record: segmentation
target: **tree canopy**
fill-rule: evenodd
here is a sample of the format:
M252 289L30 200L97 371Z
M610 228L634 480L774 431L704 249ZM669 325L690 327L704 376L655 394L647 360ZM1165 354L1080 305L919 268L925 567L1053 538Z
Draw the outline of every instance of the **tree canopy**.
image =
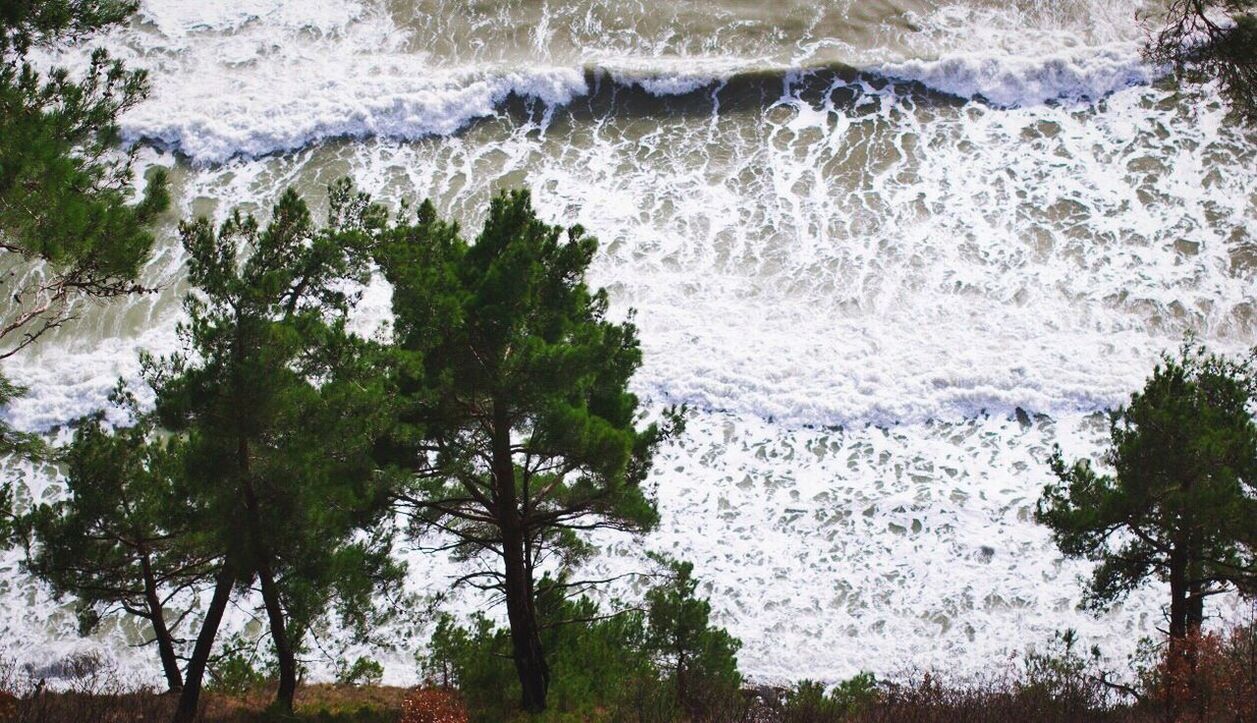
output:
M589 289L584 278L598 244L578 226L565 229L539 220L527 192L509 192L492 199L483 229L470 246L461 238L457 225L441 221L430 201L420 205L413 221L401 219L382 234L376 257L394 292L393 305L401 364L401 431L382 450L382 459L413 475L402 501L410 506L420 529L433 525L453 537L452 549L468 558L486 555L500 562L472 573L464 580L501 593L506 601L514 656L526 711L544 709L549 677L535 610L537 569L543 564L572 565L589 551L579 533L599 527L641 532L656 524L657 514L642 485L655 448L676 424L639 426L638 398L628 390L628 382L642 361L634 325L607 320L607 293Z
M1064 554L1098 561L1088 592L1090 604L1104 607L1152 578L1170 583L1170 634L1180 639L1201 625L1205 598L1234 586L1252 591L1257 578L1257 426L1252 418L1257 382L1251 360L1239 362L1208 354L1202 348L1185 346L1177 357L1166 357L1130 403L1114 415L1110 428L1111 446L1103 460L1111 472L1098 471L1087 459L1068 464L1058 452L1050 462L1058 480L1045 487L1036 518L1049 527Z
M1172 66L1182 74L1198 80L1217 81L1237 112L1251 121L1257 119L1257 0L1171 0L1166 6L1162 27L1150 37L1144 53L1153 62Z
M136 279L154 241L150 225L169 203L163 170L153 173L140 198L133 201L133 152L120 151L119 116L148 96L148 78L143 70L129 70L102 49L95 50L85 71L77 76L63 68L41 69L28 57L32 47L74 42L96 31L125 21L135 11L135 3L104 0L17 0L0 9L0 249L16 269L7 278L6 302L10 307L0 325L0 358L9 357L70 318L74 301L85 297L106 298L143 291Z
M178 437L156 435L150 415L142 415L132 397L120 388L113 396L124 412L132 416L132 426L113 429L100 412L80 421L72 443L58 454L65 467L66 496L57 502L38 504L17 520L28 549L26 567L33 575L49 583L56 596L74 596L84 634L95 628L106 614L123 612L149 621L169 690L178 691L183 687L176 630L188 610L172 618L168 610L172 600L211 579L214 555L196 542L195 523L182 504L182 443Z
M291 710L302 637L336 597L349 622L362 621L376 591L401 572L392 561L388 531L373 524L387 508L386 487L371 456L374 442L390 422L389 375L379 373L373 345L347 332L346 317L356 297L355 284L365 279L369 230L382 219L381 210L345 181L330 187L328 223L317 228L304 201L292 190L282 194L264 228L252 217L235 211L217 230L203 217L180 227L194 290L185 301L188 321L178 327L184 351L164 360L145 359L145 376L156 392L156 415L163 427L184 439L181 499L198 521L199 533L216 553L218 576L186 678L181 713L194 713L201 677L224 608L234 587L258 585L279 665L278 704Z

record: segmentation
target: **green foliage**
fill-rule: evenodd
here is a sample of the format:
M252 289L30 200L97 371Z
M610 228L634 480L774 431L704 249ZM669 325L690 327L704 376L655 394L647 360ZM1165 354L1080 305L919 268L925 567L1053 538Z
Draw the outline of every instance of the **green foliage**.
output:
M634 610L607 615L588 597L567 599L569 588L561 582L545 578L539 584L538 612L542 623L542 639L544 648L552 653L550 657L551 682L549 694L550 706L558 713L564 713L575 719L584 718L599 708L613 705L622 705L626 693L641 681L656 677L645 645L642 614Z
M782 702L781 719L790 722L834 721L845 720L869 708L877 699L877 680L871 673L863 672L851 678L841 682L831 690L819 682L807 680L800 681L787 691Z
M156 390L158 414L168 427L188 437L188 502L198 508L220 548L247 577L268 566L283 583L285 608L300 627L321 613L330 592L344 592L343 599L362 604L369 597L370 577L388 567L388 539L356 536L382 511L385 499L368 452L387 421L388 379L376 373L372 346L345 331L345 316L355 297L344 287L366 277L360 253L376 208L344 183L332 188L332 207L326 228L315 228L304 202L291 190L282 195L265 230L250 216L234 213L215 234L205 219L182 225L182 236L190 257L189 276L198 291L187 298L188 322L179 328L187 354L146 363L147 375ZM252 251L246 260L239 257L241 248Z
M589 597L568 598L566 582L546 577L539 584L538 611L552 676L545 720L635 719L640 720L675 720L701 714L728 701L736 701L741 680L734 656L739 643L722 630L709 627L707 602L694 599L694 584L687 565L677 564L673 569L678 575L647 593L647 610L605 614ZM421 659L421 671L430 684L458 687L477 720L510 720L519 714L519 681L511 661L510 633L477 613L465 628L446 615L439 620L426 656ZM677 698L678 669L689 685L687 696ZM674 654L679 640L684 653L679 668Z
M28 570L51 584L57 594L78 593L86 607L122 603L138 609L144 609L144 564L180 569L179 548L172 541L172 486L167 468L177 463L178 445L150 439L152 427L146 420L125 429L109 429L101 413L80 421L71 445L60 455L66 466L67 496L58 502L39 504L22 518L33 540L26 562Z
M551 681L547 719L558 720L568 716L574 719L620 704L625 694L635 688L644 677L655 679L648 655L642 646L642 615L637 613L604 616L590 599L560 600L558 588L551 586L540 610L544 626L543 643L550 652ZM431 640L428 655L421 661L423 674L433 684L459 687L478 721L508 720L519 713L520 683L512 661L509 632L478 614L471 619L469 628L457 626L450 617L442 617Z
M340 666L336 678L338 683L352 686L379 685L383 677L383 666L375 660L365 657L357 657L352 664Z
M0 420L0 456L16 455L31 460L43 458L47 448L37 435L18 432ZM18 511L14 488L15 479L11 478L0 482L0 546L7 546L14 542L16 532L15 527ZM17 397L25 391L0 374L0 409L4 409Z
M24 53L33 45L50 43L61 40L74 40L104 28L124 22L130 18L138 8L138 3L133 0L11 0L0 6L0 50Z
M274 662L264 660L259 656L256 643L241 635L236 635L227 640L219 654L212 659L209 668L209 679L207 688L215 692L238 697L261 689L274 679Z
M1098 561L1088 592L1089 603L1102 608L1152 577L1171 583L1171 633L1180 636L1202 619L1203 598L1231 584L1252 591L1257 575L1254 543L1257 533L1257 426L1251 416L1256 386L1251 361L1236 362L1207 354L1203 349L1185 346L1177 358L1164 358L1142 390L1114 415L1110 430L1112 445L1104 460L1114 473L1101 474L1087 460L1067 464L1058 451L1050 463L1058 481L1046 486L1036 518L1049 527L1064 554Z
M134 280L154 241L149 226L168 203L164 172L154 172L141 199L132 204L132 155L116 153L119 140L118 117L146 97L148 85L143 71L130 71L98 49L80 78L59 67L41 75L25 57L31 46L69 41L124 20L134 12L134 3L103 0L17 0L0 9L0 247L10 264L46 263L44 273L13 275L18 284L5 290L16 302L11 315L0 323L0 340L9 346L0 357L10 355L69 318L72 303L81 296L103 298L141 291Z
M457 687L463 694L477 720L509 720L517 710L520 684L510 657L509 631L497 627L480 612L471 617L469 627L458 626L452 617L443 614L429 643L428 654L420 659L421 672L429 683L446 687Z
M0 456L15 455L28 459L41 459L46 451L46 446L38 435L18 432L12 429L6 424L0 423ZM24 393L25 389L13 383L0 374L0 409L7 408L10 403ZM4 504L5 494L0 491L0 516L2 511L10 509L10 504Z
M381 459L412 476L403 498L411 507L419 532L434 526L452 536L459 556L497 555L502 567L487 567L475 576L475 583L503 591L514 640L512 646L526 708L543 710L549 677L536 611L535 570L543 556L569 566L590 552L581 535L597 527L642 532L657 523L658 514L642 487L655 447L680 424L675 414L665 426L638 427L638 401L627 385L642 360L634 325L607 321L607 293L590 290L583 279L598 244L578 226L565 229L538 220L527 192L496 196L474 246L464 242L457 226L440 220L431 202L421 204L412 222L400 221L383 231L376 259L392 286L402 410L392 443L381 448Z
M1237 113L1249 120L1257 120L1257 0L1170 0L1166 5L1162 28L1151 36L1145 48L1145 56L1154 63L1173 66L1178 72L1196 80L1218 82Z
M670 566L672 574L666 582L651 589L646 595L647 609L646 646L675 687L677 704L691 716L698 716L719 701L735 695L741 686L741 677L737 669L736 653L742 644L724 630L710 626L710 602L696 596L698 581L692 576L693 566L687 562L672 562Z

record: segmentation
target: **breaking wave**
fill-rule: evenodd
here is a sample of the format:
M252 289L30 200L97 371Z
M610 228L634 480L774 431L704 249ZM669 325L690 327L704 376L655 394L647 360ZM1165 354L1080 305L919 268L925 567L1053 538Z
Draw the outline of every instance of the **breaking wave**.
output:
M197 164L218 164L235 157L257 157L296 150L325 140L379 138L405 141L457 133L478 119L497 115L511 99L539 105L545 118L609 83L662 99L698 93L711 94L752 85L790 96L793 84L805 80L876 83L906 81L948 96L1009 108L1057 102L1090 102L1155 79L1157 72L1143 64L1133 48L1036 58L966 55L930 61L915 60L860 67L834 64L801 68L779 67L732 59L621 60L579 67L489 68L450 69L425 67L417 57L376 55L349 60L312 78L297 66L259 69L234 80L229 90L209 81L133 111L125 120L124 135L132 142L147 142L176 151ZM297 77L297 82L275 83L274 79ZM901 87L897 91L911 95L913 88Z

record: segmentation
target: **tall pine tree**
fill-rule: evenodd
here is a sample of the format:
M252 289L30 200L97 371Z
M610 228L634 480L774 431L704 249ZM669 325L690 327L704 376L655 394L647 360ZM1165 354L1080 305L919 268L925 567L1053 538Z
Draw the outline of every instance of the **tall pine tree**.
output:
M163 424L186 439L187 500L221 557L215 589L187 671L180 716L194 716L204 667L233 587L258 585L279 667L278 707L291 711L298 673L298 653L304 633L336 594L349 608L370 604L373 585L398 576L387 535L371 532L387 507L386 487L371 458L372 446L390 420L389 376L378 372L371 344L346 332L346 317L355 297L348 289L365 279L370 232L383 218L382 211L344 182L332 187L328 225L316 229L305 203L291 190L282 195L265 230L251 217L235 212L216 232L204 218L181 227L194 291L185 303L190 321L180 327L186 353L147 365L147 375L157 394L157 412Z
M17 519L19 535L27 545L26 567L34 576L48 583L57 596L71 595L77 603L81 630L85 634L111 613L124 612L148 622L169 690L181 690L180 648L175 631L187 612L171 617L171 600L211 580L217 554L199 545L193 522L183 505L181 439L156 433L150 416L141 414L133 398L120 387L115 397L123 413L131 418L132 426L113 429L105 421L103 412L80 421L72 443L58 454L65 468L66 496L59 501L37 505Z
M460 237L457 226L439 220L432 203L423 203L412 222L400 222L383 233L377 259L392 287L397 344L406 361L402 366L402 431L384 451L388 461L412 472L412 483L403 495L420 527L433 526L452 536L454 548L466 557L488 556L498 563L465 579L503 594L524 710L535 712L545 709L549 675L536 612L538 568L547 562L570 565L589 551L579 533L601 527L640 532L657 523L657 512L642 487L655 449L680 418L672 415L665 426L639 426L638 399L627 386L642 360L634 325L607 321L607 293L588 289L584 277L597 245L579 226L565 229L539 221L526 192L511 192L493 199L482 231L471 246Z
M1239 363L1206 353L1202 348L1185 347L1177 358L1165 358L1129 404L1114 415L1110 429L1112 445L1103 459L1110 471L1099 472L1086 459L1068 464L1058 451L1050 462L1057 479L1046 487L1037 509L1037 520L1048 526L1065 555L1098 561L1088 592L1088 603L1102 608L1153 578L1169 584L1169 628L1172 652L1192 653L1181 643L1200 631L1206 598L1231 588L1257 590L1257 426L1251 413L1257 398L1257 380L1250 362Z

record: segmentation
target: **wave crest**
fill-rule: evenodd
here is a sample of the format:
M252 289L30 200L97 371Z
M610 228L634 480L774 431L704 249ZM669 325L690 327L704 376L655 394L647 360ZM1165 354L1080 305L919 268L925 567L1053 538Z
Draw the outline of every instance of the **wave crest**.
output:
M714 87L745 81L782 96L792 92L792 84L803 78L827 77L836 84L860 78L912 82L948 95L987 102L998 107L1023 107L1059 101L1093 101L1123 89L1151 82L1157 76L1131 48L1041 58L962 55L931 61L905 61L861 68L839 65L800 68L768 67L750 61L685 59L616 61L580 67L542 66L520 69L435 69L424 66L422 57L400 54L361 58L315 74L294 67L268 68L248 67L248 72L207 82L163 88L159 101L137 108L125 118L124 135L131 142L151 142L173 150L200 164L218 164L237 156L254 157L291 151L332 138L382 138L409 140L454 134L477 119L496 115L512 97L540 103L552 112L594 92L597 85L608 80L620 89L639 90L660 99L710 92ZM911 93L910 89L892 88L892 92ZM280 83L277 78L299 79Z

